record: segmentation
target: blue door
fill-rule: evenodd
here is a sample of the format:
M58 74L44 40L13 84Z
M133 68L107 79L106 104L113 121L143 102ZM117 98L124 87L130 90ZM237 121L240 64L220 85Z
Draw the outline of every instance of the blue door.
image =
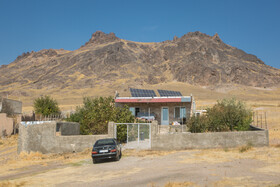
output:
M161 116L161 125L169 125L169 111L168 107L162 107Z

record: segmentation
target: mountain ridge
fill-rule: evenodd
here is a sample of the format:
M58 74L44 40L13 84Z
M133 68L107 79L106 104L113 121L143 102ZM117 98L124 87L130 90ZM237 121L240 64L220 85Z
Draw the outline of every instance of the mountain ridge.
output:
M22 94L28 94L29 89L41 90L42 89L55 90L94 88L95 87L110 86L121 89L128 87L157 84L175 81L188 83L193 85L204 86L229 85L241 85L257 87L279 87L280 81L280 70L267 65L261 60L254 55L248 54L242 50L224 43L217 33L212 36L197 31L188 33L179 38L174 36L173 40L168 40L161 42L146 43L130 41L118 38L114 33L107 34L101 31L96 31L86 43L76 50L70 51L62 49L44 49L37 52L30 52L24 53L16 58L12 63L0 67L0 94L6 94L13 90L17 90Z

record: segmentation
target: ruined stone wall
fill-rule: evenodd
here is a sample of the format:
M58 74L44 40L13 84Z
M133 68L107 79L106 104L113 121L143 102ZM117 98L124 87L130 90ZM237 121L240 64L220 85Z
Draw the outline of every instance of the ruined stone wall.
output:
M8 116L4 113L0 113L0 137L4 136L8 136L12 134L13 132L13 118L6 117Z

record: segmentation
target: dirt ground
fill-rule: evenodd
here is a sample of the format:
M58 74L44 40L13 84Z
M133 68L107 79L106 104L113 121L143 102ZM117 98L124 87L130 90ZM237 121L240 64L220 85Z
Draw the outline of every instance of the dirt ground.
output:
M253 148L249 146L231 149L190 150L174 151L150 151L124 150L122 159L118 162L112 161L107 161L96 164L92 164L89 149L81 153L72 154L56 154L44 155L37 153L16 155L16 143L17 137L14 136L0 141L0 186L105 186L143 186L158 187L163 186L167 187L188 186L256 186L280 186L280 145L260 148Z

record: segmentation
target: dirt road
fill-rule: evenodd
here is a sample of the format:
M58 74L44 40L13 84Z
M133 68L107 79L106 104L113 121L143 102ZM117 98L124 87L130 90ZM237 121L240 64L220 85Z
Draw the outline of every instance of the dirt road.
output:
M127 153L119 162L115 162L109 161L97 164L92 164L91 159L83 159L78 162L57 167L50 168L50 170L45 170L37 171L27 176L19 176L16 179L3 181L2 177L2 184L19 184L29 186L95 186L163 186L170 182L185 182L185 186L249 186L274 186L280 184L280 148L275 147L269 148L253 148L245 152L241 153L239 149L235 149L225 150L221 149L213 150L193 150L170 152L160 155L155 153L151 154L141 155L140 153L132 154ZM0 177L4 175L1 172Z

